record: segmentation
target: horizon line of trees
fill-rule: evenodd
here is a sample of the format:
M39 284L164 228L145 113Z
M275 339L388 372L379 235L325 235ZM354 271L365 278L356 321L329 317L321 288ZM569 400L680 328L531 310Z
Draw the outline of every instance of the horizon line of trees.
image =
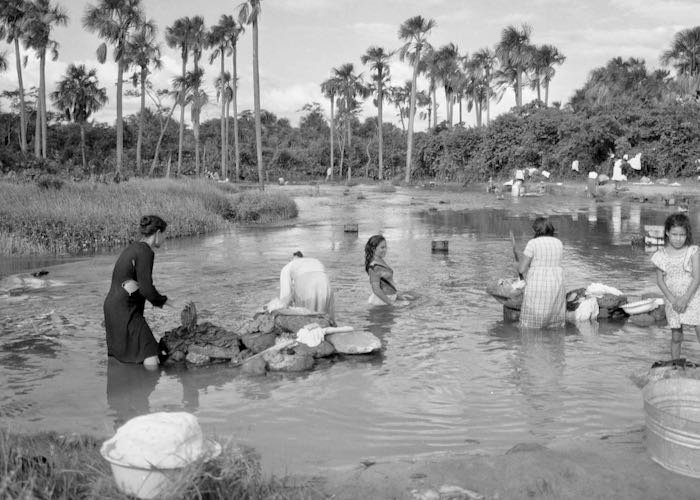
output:
M349 177L361 154L353 144L353 133L362 100L372 97L377 110L376 130L378 178L384 178L384 143L383 102L397 106L405 142L404 182L411 182L414 153L414 125L417 113L429 121L429 133L438 129L436 89L441 85L445 96L445 119L439 126L454 128L454 105L459 105L459 126L463 126L462 105L475 112L477 128L491 125L490 102L500 100L507 90L514 90L517 112L523 108L523 88L527 86L536 91L535 103L547 109L549 84L565 58L555 46L531 44L532 28L528 25L504 27L497 45L462 54L453 42L434 49L427 39L436 22L416 15L400 24L397 37L402 44L396 51L370 45L360 61L370 69L369 82L349 63L333 68L329 79L321 83L321 90L331 105L328 159L333 174L337 155L340 176L344 169ZM225 14L209 30L201 16L177 18L164 32L168 47L179 49L183 68L170 89L153 89L148 76L161 67L161 49L154 20L147 18L141 0L99 0L96 5L88 4L81 21L84 28L96 33L103 40L96 52L99 62L105 63L109 46L117 66L116 138L114 168L119 173L123 167L124 145L123 94L139 96L141 100L136 126L135 173L146 174L142 163L146 120L149 114L157 117L159 131L149 175L157 169L161 145L172 122L178 127L177 174L182 173L185 138L185 109L190 106L196 175L202 173L200 153L201 111L210 98L202 89L204 71L200 64L204 50L211 50L209 64L219 61L219 73L214 83L220 104L218 159L222 178L228 176L229 158L233 158L236 179L241 177L241 137L237 104L237 43L246 25L252 25L254 98L254 148L258 182L264 187L263 119L266 112L261 109L258 68L258 24L262 0L249 0L238 6L237 19ZM3 92L3 96L15 98L19 117L19 149L26 154L28 142L27 123L33 109L25 97L35 95L34 155L47 160L49 114L46 101L45 56L58 57L58 45L52 38L52 28L68 23L66 10L51 0L5 0L0 7L0 36L14 47L19 87L16 92ZM660 59L662 63L677 70L675 79L664 69L647 76L643 60L615 58L605 68L594 69L584 87L578 90L565 108L578 112L620 97L610 87L624 85L614 71L623 72L624 77L644 84L647 100L682 98L698 91L700 68L700 26L679 31ZM71 64L49 96L65 120L80 126L82 166L87 167L85 128L91 115L106 103L106 90L98 84L94 69ZM27 50L33 50L40 62L40 87L27 93L23 87L20 44ZM390 61L396 54L412 66L412 79L402 85L392 85ZM133 70L130 78L135 90L123 91L124 75ZM425 74L429 88L418 90L418 75ZM7 58L0 54L0 71L7 70ZM177 107L181 110L179 122L171 119ZM233 148L229 147L230 125L233 129ZM232 71L226 71L226 58L230 58ZM145 103L147 96L156 112ZM339 156L335 151L336 141L340 146Z

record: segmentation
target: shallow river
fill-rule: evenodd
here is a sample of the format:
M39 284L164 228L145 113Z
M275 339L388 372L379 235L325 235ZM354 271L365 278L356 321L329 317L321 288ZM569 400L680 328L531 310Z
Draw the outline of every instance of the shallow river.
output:
M107 363L101 311L116 253L51 264L1 261L0 301L0 424L25 433L38 430L79 431L108 437L126 418L147 412L187 410L196 414L206 433L252 445L261 453L265 469L274 473L311 471L357 463L361 460L434 453L503 453L518 442L551 443L637 430L643 426L641 395L629 376L646 370L655 359L668 359L669 333L658 326L640 327L624 322L603 321L549 332L523 333L503 321L501 305L483 292L488 280L514 275L509 229L514 231L520 251L531 234L530 224L535 214L549 213L565 246L567 290L601 281L633 296L656 289L648 252L630 247L630 238L645 224L662 224L666 213L620 202L597 204L581 196L497 200L482 193L445 193L411 188L384 195L371 187L356 186L345 196L341 187L321 187L320 196L305 188L296 188L300 218L279 227L237 229L230 233L183 241L167 241L156 255L154 275L158 289L179 301L194 300L203 319L226 326L248 317L277 294L280 269L296 249L325 262L336 290L338 323L373 332L383 341L382 354L322 361L312 372L249 377L225 366L147 372L141 367L118 367ZM369 284L364 269L364 242L380 231L388 240L387 262L394 268L398 286L419 296L410 308L391 311L368 307ZM50 272L35 284L41 288L13 296L6 291L16 285L21 265ZM179 313L148 308L145 313L156 334L178 325ZM431 254L431 240L449 240L449 254ZM697 359L700 350L691 334L683 355ZM343 233L345 222L359 223L359 233ZM690 212L695 227L698 215Z

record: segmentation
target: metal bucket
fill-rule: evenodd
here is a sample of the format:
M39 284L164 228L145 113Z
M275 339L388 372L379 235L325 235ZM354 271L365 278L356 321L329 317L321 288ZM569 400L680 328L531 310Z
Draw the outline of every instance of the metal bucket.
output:
M683 475L700 478L700 380L685 378L673 378L660 380L649 384L643 390L644 407L645 411L647 451L652 459L664 468Z

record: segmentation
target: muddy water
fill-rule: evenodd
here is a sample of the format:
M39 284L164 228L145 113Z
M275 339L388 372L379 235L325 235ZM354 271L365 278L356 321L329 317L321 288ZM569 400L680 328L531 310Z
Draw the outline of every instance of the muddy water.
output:
M531 234L530 223L535 214L550 214L566 249L567 289L602 281L634 296L655 288L649 254L631 247L628 240L645 224L660 224L667 213L618 202L597 204L579 196L497 200L484 194L402 190L387 195L359 185L344 195L342 188L321 188L320 196L297 188L300 217L292 223L269 228L247 228L195 240L166 242L156 255L155 281L160 290L179 301L195 300L203 318L225 326L250 315L277 293L279 271L297 248L325 262L336 288L338 323L375 333L384 343L381 355L321 361L312 372L252 378L222 366L193 369L168 369L152 372L107 363L101 314L115 253L41 267L50 272L40 280L19 280L28 274L4 276L0 288L0 424L19 431L51 430L87 432L107 436L126 419L145 412L187 410L196 414L207 433L253 445L261 454L266 470L278 473L313 470L356 463L361 459L441 452L502 453L518 442L550 443L640 428L644 424L640 394L629 377L668 355L668 332L660 328L605 321L543 333L523 333L503 322L501 306L482 291L489 280L514 275L509 230L513 230L521 250ZM370 286L363 268L364 242L380 230L388 240L387 260L394 268L397 285L419 296L410 308L392 311L366 306ZM149 309L145 312L156 333L176 326L180 318L174 311ZM449 254L431 254L430 240L449 240ZM691 340L683 354L698 358L700 347ZM343 232L345 222L359 223L359 234ZM26 293L6 291L24 285Z

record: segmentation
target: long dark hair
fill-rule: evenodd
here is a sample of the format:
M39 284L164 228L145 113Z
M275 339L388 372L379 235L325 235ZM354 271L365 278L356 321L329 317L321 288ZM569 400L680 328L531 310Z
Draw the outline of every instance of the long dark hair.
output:
M690 221L686 214L682 213L674 213L666 218L664 226L664 245L668 244L669 241L668 234L673 227L682 227L686 232L686 238L685 245L692 245L693 243L691 226Z
M531 226L535 234L534 236L535 238L543 236L553 236L555 232L555 229L553 225L547 218L543 217L537 217Z
M365 246L365 269L368 274L369 270L369 266L374 257L376 249L381 242L385 241L385 238L381 234L377 234L370 237L367 242Z
M167 223L160 217L156 215L148 215L142 217L139 224L139 229L141 234L145 236L149 236L156 233L159 229L163 233L167 227Z

